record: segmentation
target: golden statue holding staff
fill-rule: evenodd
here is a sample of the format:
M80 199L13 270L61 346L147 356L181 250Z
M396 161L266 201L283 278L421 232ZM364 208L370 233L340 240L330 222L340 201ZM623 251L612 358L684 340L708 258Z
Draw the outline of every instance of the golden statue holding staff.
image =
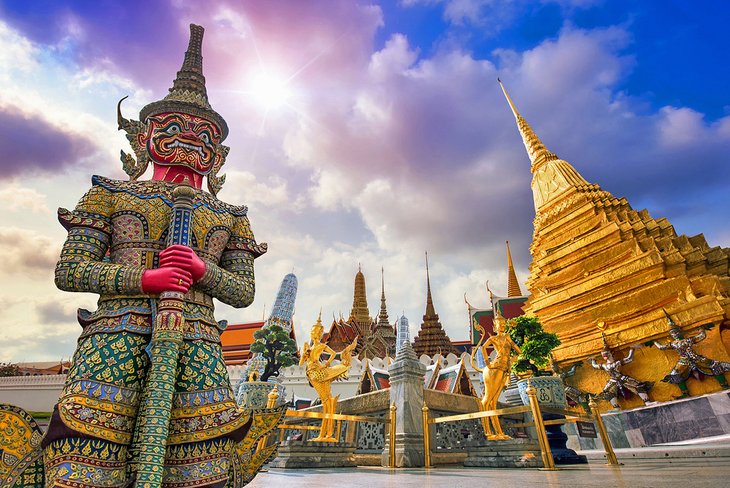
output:
M352 357L352 352L357 345L357 336L352 343L340 352L335 351L321 341L324 330L321 321L321 312L316 323L312 327L310 334L311 342L303 345L300 361L300 365L306 364L306 374L311 386L315 389L321 401L323 414L336 414L336 406L339 396L332 397L330 385L335 379L347 379ZM333 435L334 429L334 420L324 418L322 422L319 435L312 441L323 442L338 442ZM342 362L333 366L330 365L338 354ZM329 356L326 361L320 362L320 356L326 352Z
M497 406L497 400L510 378L509 374L512 363L511 357L513 353L518 354L522 351L505 331L505 319L495 306L494 327L494 334L485 340L486 333L483 327L475 322L474 326L480 332L481 336L479 343L475 349L481 351L486 364L486 368L479 368L474 359L474 348L471 354L471 365L483 375L484 391L481 401L481 411L495 410ZM502 431L498 416L492 416L481 420L488 440L504 440L512 438ZM491 345L496 353L494 359L490 361L487 348Z

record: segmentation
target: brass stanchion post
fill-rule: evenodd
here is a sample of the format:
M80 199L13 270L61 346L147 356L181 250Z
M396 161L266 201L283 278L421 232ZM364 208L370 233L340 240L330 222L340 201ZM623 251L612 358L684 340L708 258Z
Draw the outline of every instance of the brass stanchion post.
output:
M422 408L423 418L423 427L424 431L423 435L424 441L424 466L427 468L431 466L430 436L430 421L429 408L424 404Z
M607 463L610 465L619 465L609 437L602 419L597 405L592 396L589 402L589 406L600 436L606 455Z
M531 413L534 419L534 424L537 432L538 442L540 446L544 469L549 470L556 470L553 457L550 448L547 437L536 394L536 389L528 381L528 387L526 391L528 395Z
M390 407L389 424L389 468L396 468L395 457L395 449L396 427L396 412L397 408L394 402Z
M270 392L267 397L267 403L266 408L273 408L276 404L279 397L276 385ZM264 448L268 440L269 435L267 434L258 441L256 450L260 450Z

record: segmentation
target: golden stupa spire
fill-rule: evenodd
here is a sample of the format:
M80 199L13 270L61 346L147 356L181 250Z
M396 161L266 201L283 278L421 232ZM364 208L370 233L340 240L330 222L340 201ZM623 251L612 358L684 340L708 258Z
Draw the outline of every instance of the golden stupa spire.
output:
M510 250L508 241L506 241L507 254L508 264L508 297L513 297L522 296L522 293L516 275L514 268Z
M519 131L531 162L531 171L533 175L532 188L536 211L545 204L571 187L587 186L588 182L567 162L558 158L554 153L550 152L537 136L524 118L520 115L500 79L498 78L500 86L515 117Z
M366 295L365 279L361 269L360 263L358 266L358 271L355 278L353 304L350 316L350 319L358 322L362 324L370 323L370 318Z
M548 161L557 159L556 155L548 150L531 128L524 118L520 115L507 91L498 77L498 82L514 115L521 135L532 164L532 173L541 165Z

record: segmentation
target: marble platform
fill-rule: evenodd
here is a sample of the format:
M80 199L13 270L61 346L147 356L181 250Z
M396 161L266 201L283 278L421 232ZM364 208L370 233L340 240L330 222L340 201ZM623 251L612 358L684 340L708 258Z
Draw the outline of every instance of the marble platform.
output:
M306 468L333 468L352 467L356 466L354 454L356 448L354 444L336 443L287 441L279 447L277 457L268 465L273 468L301 469Z
M468 455L463 464L468 467L511 468L538 468L543 466L540 450L537 442L529 439L511 439L500 441L488 441L484 444L480 446L470 447L467 450Z
M725 391L655 404L629 410L604 412L602 417L614 449L642 447L696 439L708 438L730 434L730 392ZM574 424L566 424L565 430L569 437L568 446L577 450L587 450L602 449L600 439L579 437Z

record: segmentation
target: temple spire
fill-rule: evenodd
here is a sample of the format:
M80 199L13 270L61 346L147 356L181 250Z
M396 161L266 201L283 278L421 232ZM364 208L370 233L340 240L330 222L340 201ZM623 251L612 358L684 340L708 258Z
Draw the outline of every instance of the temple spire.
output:
M435 311L432 298L430 283L430 275L428 263L428 256L426 252L427 301L426 311L423 317L423 321L417 335L414 339L414 343L413 347L417 355L425 354L431 356L438 353L444 356L450 353L458 355L459 351L453 344L441 325L438 314Z
M548 150L531 128L524 118L520 115L506 89L498 77L498 82L514 115L521 135L532 164L532 172L534 173L538 167L548 161L557 159L556 155Z
M508 264L508 297L513 297L522 296L522 293L516 275L514 268L508 241L506 241L507 256Z
M435 309L433 303L431 290L430 283L430 277L428 261L428 255L426 251L425 256L426 269L427 285L427 302L426 311L425 315L430 317L436 315Z
M378 325L382 325L385 324L389 326L389 319L386 306L386 300L384 290L384 269L385 268L381 267L381 306L378 318Z
M532 188L535 207L536 211L549 202L569 189L576 187L585 187L590 184L567 162L558 158L554 153L550 152L537 136L524 118L520 115L500 79L498 77L498 82L515 117L519 131L531 162L531 171L533 175Z

